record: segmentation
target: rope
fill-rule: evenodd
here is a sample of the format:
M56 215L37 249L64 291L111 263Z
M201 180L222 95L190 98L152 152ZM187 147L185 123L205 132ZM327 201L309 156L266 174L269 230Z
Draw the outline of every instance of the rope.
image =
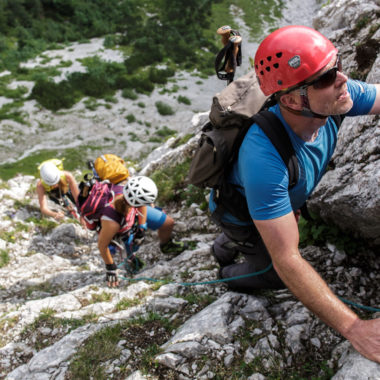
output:
M227 282L249 277L257 276L265 273L273 267L272 262L266 268L260 271L238 276L220 279L200 282L182 282L168 281L146 277L128 278L121 276L118 277L129 282L147 281L152 282L161 282L163 281L169 284L175 284L183 286L187 286L208 285ZM369 311L376 312L380 312L380 309L363 305L358 304L354 302L347 300L341 297L338 297L341 301L347 304L355 307Z
M378 308L371 307L363 305L358 304L348 300L341 297L338 297L341 301L349 305L362 309L369 311L376 312L380 312L380 309Z
M265 273L271 269L273 265L270 262L269 266L264 269L260 271L243 275L215 280L199 282L180 282L170 281L167 283L172 284L176 284L184 286L189 286L204 285L220 283L231 281L243 278L251 277L260 275ZM141 281L160 282L164 280L155 279L146 277L132 278L126 278L122 276L118 276L122 279L131 282L136 281Z

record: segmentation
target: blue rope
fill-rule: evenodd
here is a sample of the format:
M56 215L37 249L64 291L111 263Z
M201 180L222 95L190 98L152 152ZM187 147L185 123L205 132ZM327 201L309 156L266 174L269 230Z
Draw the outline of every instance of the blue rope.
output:
M269 266L264 269L260 271L243 275L215 280L199 282L167 282L171 284L176 284L184 286L190 286L203 285L221 283L249 277L257 276L265 273L271 269L273 265L270 262ZM146 277L132 278L125 278L121 276L119 276L121 279L129 281L141 281L160 282L164 280L155 279Z
M273 266L271 262L266 268L260 271L228 278L199 282L180 282L170 281L166 283L172 284L176 284L184 286L190 286L205 285L221 283L232 281L240 279L245 278L256 276L263 274L270 270ZM362 309L369 311L376 312L380 312L380 309L372 307L361 305L345 299L341 297L338 297L341 301L349 305ZM146 277L130 278L126 278L122 276L118 276L122 279L131 282L143 281L156 282L161 282L165 280L162 280Z
M380 309L378 308L371 307L358 304L348 300L341 297L338 297L339 299L345 303L353 306L359 308L369 311L376 312L380 312Z

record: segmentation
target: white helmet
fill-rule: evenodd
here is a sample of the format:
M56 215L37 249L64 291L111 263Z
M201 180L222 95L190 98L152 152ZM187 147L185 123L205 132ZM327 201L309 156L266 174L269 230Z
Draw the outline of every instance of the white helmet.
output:
M57 184L60 180L61 173L57 166L55 165L51 162L47 162L41 166L40 170L40 174L41 178L47 185L52 186Z
M148 205L154 202L157 196L158 191L156 186L154 182L149 178L145 176L137 176L135 177L130 177L127 182L123 189L123 194L127 202L133 207L139 207L144 205Z

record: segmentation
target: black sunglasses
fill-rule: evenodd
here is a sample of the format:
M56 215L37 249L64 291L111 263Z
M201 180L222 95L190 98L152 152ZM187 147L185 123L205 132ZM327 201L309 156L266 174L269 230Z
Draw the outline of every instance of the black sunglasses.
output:
M335 66L330 69L315 79L310 82L306 82L303 86L313 86L313 88L318 89L323 89L328 87L332 85L335 81L337 76L337 71L342 72L342 64L339 56L338 54L337 59Z

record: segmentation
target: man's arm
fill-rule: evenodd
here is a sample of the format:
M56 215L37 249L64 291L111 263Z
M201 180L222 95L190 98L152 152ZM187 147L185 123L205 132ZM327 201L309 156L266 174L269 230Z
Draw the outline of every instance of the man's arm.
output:
M375 101L369 113L370 114L380 114L380 84L377 84L375 85L376 89L376 96Z
M357 315L335 296L324 281L308 262L301 257L298 247L299 239L298 227L293 212L281 217L269 220L253 220L271 256L275 270L292 293L309 309L327 324L346 337L361 354L372 360L380 362L380 319L369 321L361 321Z

